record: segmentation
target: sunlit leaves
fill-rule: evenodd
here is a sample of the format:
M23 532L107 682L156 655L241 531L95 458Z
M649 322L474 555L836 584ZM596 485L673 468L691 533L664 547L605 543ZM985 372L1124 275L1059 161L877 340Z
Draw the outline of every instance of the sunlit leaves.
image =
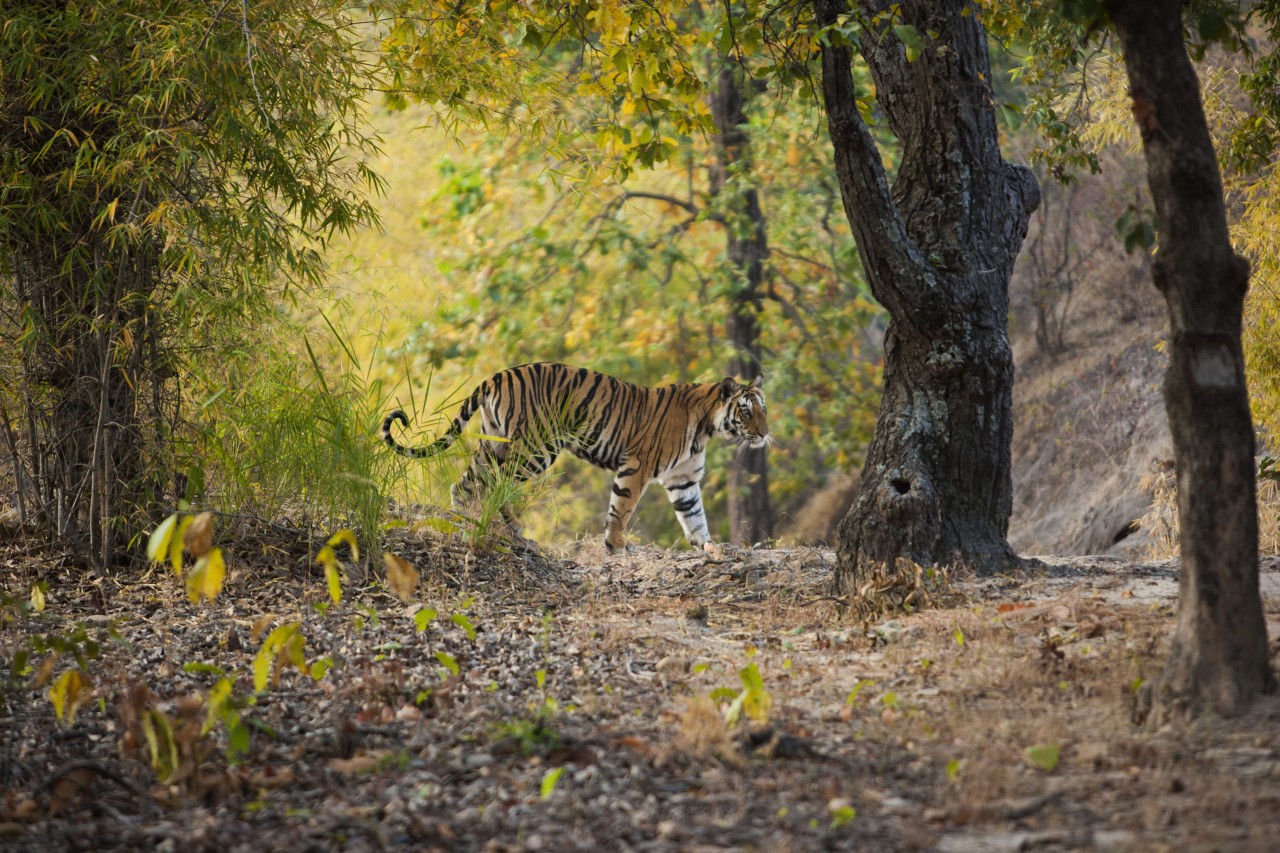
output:
M455 658L448 653L442 650L436 650L435 655L436 659L447 669L449 673L456 677L460 674L460 667Z
M765 688L762 677L755 662L752 662L738 672L742 687L723 712L726 723L733 724L739 721L743 715L756 722L761 723L767 722L772 704L772 697L769 691Z
M148 559L154 562L163 562L168 560L170 541L173 536L179 516L175 513L169 516L152 531L148 540L147 553Z
M566 769L563 765L547 770L543 776L540 785L540 798L545 800L550 797L554 791L557 784L564 774Z
M429 624L434 621L438 614L435 609L427 607L422 607L415 611L413 615L413 622L416 630L420 633L426 630Z
M210 603L220 594L225 576L226 568L220 548L212 548L204 555L200 557L186 579L186 588L188 599L193 605L203 598Z
M465 613L455 613L450 618L453 624L454 624L463 630L469 640L474 642L477 636L476 628L470 618Z

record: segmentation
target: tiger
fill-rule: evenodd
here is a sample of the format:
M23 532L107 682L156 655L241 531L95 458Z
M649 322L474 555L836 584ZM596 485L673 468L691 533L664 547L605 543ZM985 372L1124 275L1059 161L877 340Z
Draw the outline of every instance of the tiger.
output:
M378 434L398 454L419 458L432 457L452 446L477 410L481 413L482 441L460 480L451 487L451 501L456 508L465 498L477 496L492 473L500 468L519 481L540 475L565 451L615 474L604 532L605 550L612 555L625 547L625 530L646 487L656 479L664 488L690 547L714 550L700 489L708 442L717 435L738 446L763 447L771 444L762 374L745 385L728 376L719 382L674 384L656 388L629 383L597 371L541 361L500 370L475 388L443 435L427 446L405 447L394 438L391 427L397 422L407 428L410 419L400 409L387 414Z

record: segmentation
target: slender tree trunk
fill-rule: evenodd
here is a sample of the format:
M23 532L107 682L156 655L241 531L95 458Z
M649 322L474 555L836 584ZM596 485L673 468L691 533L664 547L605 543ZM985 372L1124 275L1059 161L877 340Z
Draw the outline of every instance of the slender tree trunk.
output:
M1153 282L1166 298L1171 324L1171 359L1163 388L1176 456L1181 561L1179 615L1169 659L1153 692L1155 722L1210 710L1226 715L1238 713L1250 700L1274 686L1268 661L1266 631L1258 588L1255 449L1241 346L1242 310L1249 277L1248 263L1232 252L1217 161L1204 116L1198 83L1184 45L1181 0L1111 2L1106 3L1121 41L1133 101L1132 110L1141 133L1159 229L1160 250L1152 267Z
M859 5L866 23L856 36L876 85L877 100L901 146L902 164L890 191L879 151L857 109L849 46L835 37L822 47L822 81L837 178L873 294L891 314L885 342L884 395L857 497L837 532L837 583L854 592L873 574L898 571L902 558L919 565L964 563L983 573L1002 569L1017 560L1005 539L1012 502L1011 462L1013 361L1007 335L1008 287L1015 259L1041 195L1030 170L1003 162L999 151L985 33L971 4L962 0L917 0L900 3L900 19L871 24L869 18L892 4L866 0ZM813 0L820 26L847 23L846 0ZM923 41L923 49L910 57L892 25L910 25Z
M731 301L726 333L734 352L728 368L731 374L748 381L762 373L758 318L761 308L764 261L768 253L765 222L756 188L749 186L734 194L732 209L726 212L727 256L738 277ZM767 459L764 448L748 448L736 455L730 465L728 483L728 511L731 542L755 543L772 537L772 515L768 492ZM732 176L749 168L749 140L744 128L747 121L744 110L741 69L728 62L720 69L710 107L717 132L717 160L711 176L711 195L721 195Z

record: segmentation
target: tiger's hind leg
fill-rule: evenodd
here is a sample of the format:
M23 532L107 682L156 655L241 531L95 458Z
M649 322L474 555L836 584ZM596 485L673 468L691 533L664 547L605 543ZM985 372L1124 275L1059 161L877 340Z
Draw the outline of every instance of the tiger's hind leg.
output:
M624 463L625 467L617 472L612 488L612 492L605 529L605 548L608 553L613 554L624 548L626 527L648 482L635 466Z
M514 536L522 538L522 529L513 500L519 497L519 485L542 474L557 458L559 448L550 444L537 451L517 439L506 442L485 442L474 457L465 474L451 490L451 497L456 508L466 499L477 500L481 505L492 497L501 502L497 508L505 524Z

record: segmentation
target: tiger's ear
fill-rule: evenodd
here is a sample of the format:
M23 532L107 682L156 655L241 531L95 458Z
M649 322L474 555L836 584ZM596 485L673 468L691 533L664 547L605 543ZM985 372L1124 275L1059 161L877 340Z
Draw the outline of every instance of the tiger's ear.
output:
M725 377L719 384L721 400L727 400L737 392L739 385L732 377Z
M748 387L753 389L757 389L761 387L763 383L763 375L757 375L751 382Z

